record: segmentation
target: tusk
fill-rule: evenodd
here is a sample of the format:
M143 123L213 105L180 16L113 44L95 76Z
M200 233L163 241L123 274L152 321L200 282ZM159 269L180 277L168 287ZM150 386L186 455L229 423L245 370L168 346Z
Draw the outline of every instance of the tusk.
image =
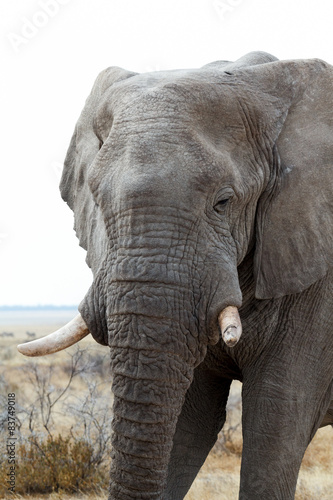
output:
M224 341L228 347L232 347L237 344L241 336L242 332L242 326L240 318L237 307L232 306L228 306L218 315L218 320L222 335Z
M42 356L60 351L78 342L90 333L86 324L79 313L74 319L58 330L46 336L36 340L18 345L17 348L20 353L29 356Z

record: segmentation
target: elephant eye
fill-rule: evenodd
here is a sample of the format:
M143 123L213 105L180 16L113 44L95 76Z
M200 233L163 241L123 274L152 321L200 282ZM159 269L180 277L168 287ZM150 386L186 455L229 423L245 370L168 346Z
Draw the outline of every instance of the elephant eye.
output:
M228 203L230 199L231 198L227 198L219 200L219 202L214 206L214 210L218 212L219 212L225 208L225 207Z

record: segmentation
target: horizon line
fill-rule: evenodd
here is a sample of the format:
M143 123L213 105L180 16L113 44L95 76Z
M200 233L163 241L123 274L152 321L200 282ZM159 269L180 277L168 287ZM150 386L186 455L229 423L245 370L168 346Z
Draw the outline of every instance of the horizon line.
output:
M57 310L72 309L76 309L78 308L78 304L65 305L43 304L45 305L38 304L34 305L26 305L18 304L16 305L0 305L0 311L21 310Z

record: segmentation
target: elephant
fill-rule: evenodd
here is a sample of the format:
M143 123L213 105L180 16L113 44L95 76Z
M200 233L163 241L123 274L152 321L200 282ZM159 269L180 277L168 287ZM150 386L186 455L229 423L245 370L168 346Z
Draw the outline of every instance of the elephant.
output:
M110 499L183 500L225 423L228 395L232 380L242 381L242 412L243 446L239 498L243 500L288 500L294 498L298 473L304 452L319 427L333 424L333 77L333 67L320 59L280 60L266 52L252 52L234 62L217 61L196 69L159 71L140 74L112 66L99 74L76 126L66 158L60 186L62 197L73 211L79 244L87 251L86 261L93 273L93 283L79 306L79 316L55 334L19 347L27 355L47 354L65 347L90 333L98 343L110 347L114 398Z

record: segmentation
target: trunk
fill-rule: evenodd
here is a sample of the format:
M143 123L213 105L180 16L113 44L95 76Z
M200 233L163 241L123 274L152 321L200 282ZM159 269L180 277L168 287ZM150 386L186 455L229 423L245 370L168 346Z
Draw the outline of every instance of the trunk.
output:
M120 500L139 499L162 499L167 475L167 470L177 419L181 410L186 392L192 380L193 368L187 366L181 358L165 349L165 353L148 346L139 350L121 347L113 349L113 390L114 394L113 445L113 457L111 471L110 498ZM152 319L144 318L145 326L143 330L147 332ZM154 321L153 329L157 329Z
M101 266L90 291L80 306L80 311L91 332L96 339L110 346L114 398L113 443L113 457L111 469L110 499L118 500L141 499L163 499L169 460L178 417L193 376L194 369L202 360L206 352L211 322L212 336L218 338L217 317L223 305L230 305L220 294L220 283L228 282L226 293L228 297L234 292L227 277L232 276L229 268L220 276L212 266L213 261L211 245L207 245L207 251L203 260L197 250L199 239L192 231L198 221L188 218L180 218L179 211L166 206L147 210L142 207L135 210L118 211L126 215L114 216L109 225L109 238L113 243L108 256L109 261ZM163 212L163 218L157 223L158 212ZM211 294L203 295L202 289L212 290Z
M113 378L114 408L113 433L113 456L111 472L110 498L119 500L140 499L162 499L166 481L168 464L178 417L183 404L186 392L192 380L194 367L201 358L203 350L198 341L197 327L189 294L179 290L175 282L167 287L157 283L134 283L126 281L111 284L113 300L108 309L108 326Z

